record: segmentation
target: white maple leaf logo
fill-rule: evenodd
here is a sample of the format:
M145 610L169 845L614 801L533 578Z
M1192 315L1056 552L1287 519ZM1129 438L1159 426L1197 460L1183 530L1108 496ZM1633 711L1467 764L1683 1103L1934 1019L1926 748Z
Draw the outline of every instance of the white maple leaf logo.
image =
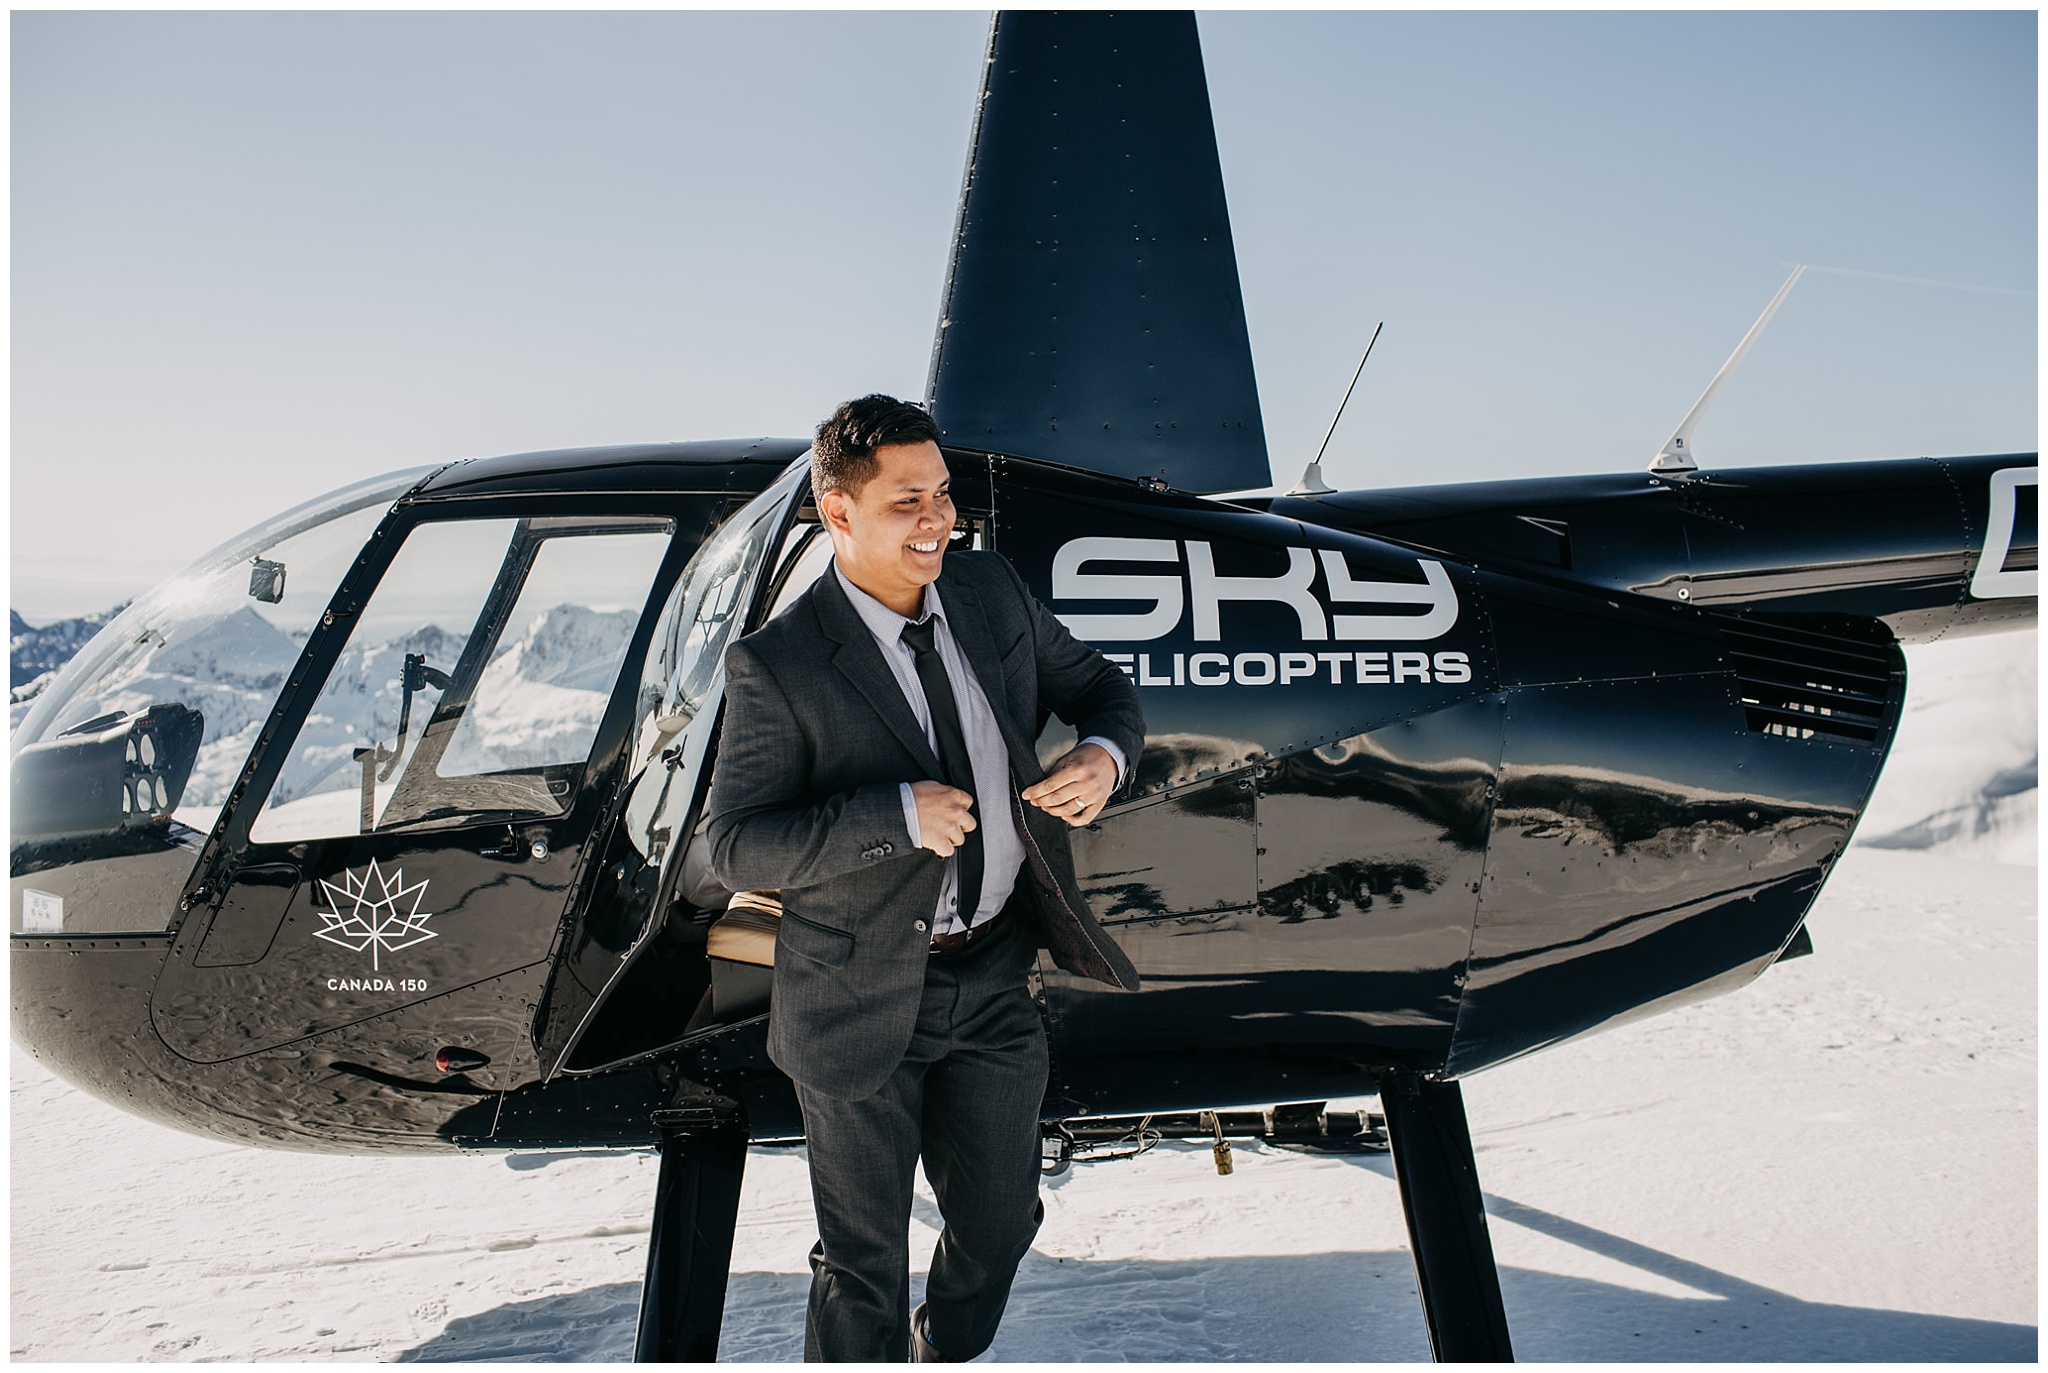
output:
M438 936L424 926L432 914L418 910L430 879L409 887L404 884L402 867L387 880L374 858L362 879L344 870L340 887L321 878L332 912L315 909L324 926L314 936L357 952L371 950L374 970L380 971L381 954L407 948Z

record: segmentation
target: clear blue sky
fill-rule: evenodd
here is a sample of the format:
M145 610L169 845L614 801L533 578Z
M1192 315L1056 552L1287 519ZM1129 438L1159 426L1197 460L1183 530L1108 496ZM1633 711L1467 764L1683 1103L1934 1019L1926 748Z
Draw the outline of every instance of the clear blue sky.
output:
M418 463L559 446L759 434L803 435L839 398L873 389L921 393L987 28L987 14L15 13L12 29L13 287L12 604L34 619L104 607L272 512L358 477ZM2008 14L1226 13L1200 21L1276 478L1289 484L1316 447L1374 323L1387 327L1324 466L1336 486L1640 469L1797 261L1950 285L1809 272L1695 436L1702 463L1723 466L2036 448L2037 19Z

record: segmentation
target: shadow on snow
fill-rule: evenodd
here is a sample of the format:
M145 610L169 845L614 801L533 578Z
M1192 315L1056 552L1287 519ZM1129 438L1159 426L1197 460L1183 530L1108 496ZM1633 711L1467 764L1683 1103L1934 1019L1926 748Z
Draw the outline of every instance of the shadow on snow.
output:
M989 1357L1001 1361L1427 1361L1429 1350L1408 1252L1398 1249L1287 1256L1062 1260L1033 1251L1021 1267L1007 1317ZM1765 1361L2034 1361L2038 1330L2026 1325L1804 1301L1536 1208L1490 1195L1491 1221L1522 1226L1699 1293L1696 1297L1650 1293L1611 1283L1509 1267L1500 1274L1515 1351L1522 1360ZM440 1336L399 1355L400 1360L621 1361L630 1358L640 1289L624 1282L512 1304L450 1323ZM808 1274L735 1272L730 1279L720 1355L727 1361L800 1361ZM918 1219L938 1223L930 1203L919 1199ZM921 1297L922 1275L913 1275L913 1303Z

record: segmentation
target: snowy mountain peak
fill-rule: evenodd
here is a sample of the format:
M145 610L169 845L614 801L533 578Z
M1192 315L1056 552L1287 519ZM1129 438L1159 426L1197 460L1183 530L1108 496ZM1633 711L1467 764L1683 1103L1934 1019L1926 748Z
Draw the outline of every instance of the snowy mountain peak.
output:
M430 623L422 625L401 639L384 646L423 656L429 665L451 671L467 643L467 636L454 634L438 625Z
M578 690L608 692L617 674L618 658L638 618L634 611L600 612L584 606L564 604L545 611L531 621L500 665L520 680Z
M112 619L128 606L128 601L98 614L56 621L40 627L30 624L10 608L10 674L12 687L19 687L53 673L72 657ZM35 693L18 698L24 700Z
M151 673L256 690L277 688L299 654L302 645L245 605L223 619L200 625L160 647L150 660Z

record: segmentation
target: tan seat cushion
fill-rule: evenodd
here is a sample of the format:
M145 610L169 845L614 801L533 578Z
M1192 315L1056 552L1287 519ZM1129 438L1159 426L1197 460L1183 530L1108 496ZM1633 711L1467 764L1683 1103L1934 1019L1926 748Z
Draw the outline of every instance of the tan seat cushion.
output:
M776 938L782 911L779 893L774 891L737 892L731 899L726 913L710 926L707 936L707 952L711 957L768 967L773 967Z

